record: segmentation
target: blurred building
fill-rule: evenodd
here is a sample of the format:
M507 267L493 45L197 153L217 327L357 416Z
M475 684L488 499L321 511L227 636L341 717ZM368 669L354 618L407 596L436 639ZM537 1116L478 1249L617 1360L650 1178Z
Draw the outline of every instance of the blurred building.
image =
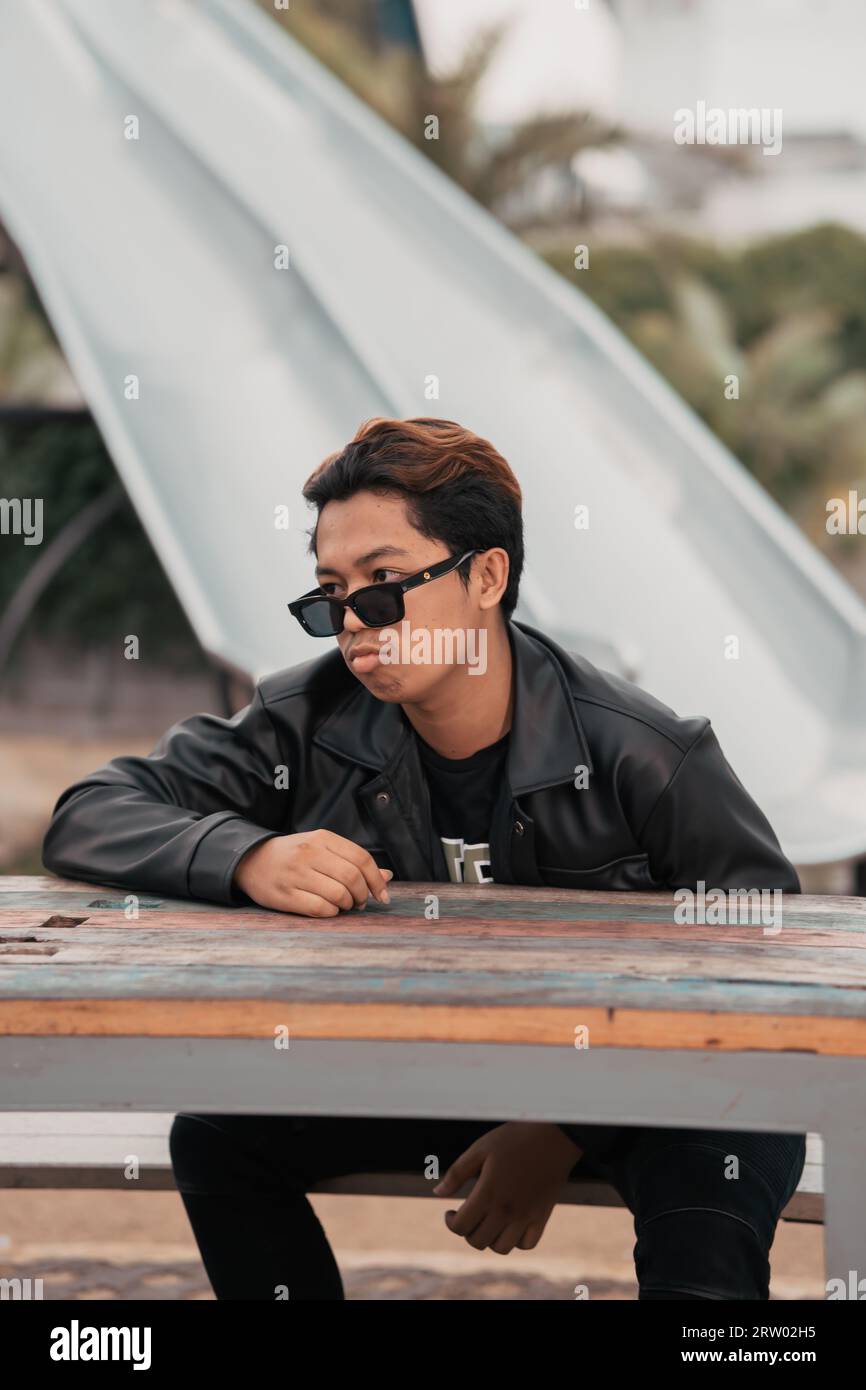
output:
M482 25L505 19L511 26L479 91L478 114L491 142L502 141L524 120L551 110L585 110L623 129L621 149L590 149L538 170L495 209L515 227L611 215L623 219L625 232L638 216L680 231L729 242L798 229L821 221L836 221L866 231L866 108L860 71L866 39L866 7L857 0L829 0L818 6L810 0L606 0L585 10L524 0L467 0L459 7L437 5L436 0L414 0L426 59L441 71L457 65ZM724 109L777 108L782 112L782 149L778 156L766 157L759 146L680 146L673 142L674 112L701 102Z
M855 0L716 0L607 0L619 33L619 109L630 128L665 136L671 132L674 109L702 100L721 107L782 107L787 133L851 131L866 139L866 103L863 96L862 65L866 36L866 6Z

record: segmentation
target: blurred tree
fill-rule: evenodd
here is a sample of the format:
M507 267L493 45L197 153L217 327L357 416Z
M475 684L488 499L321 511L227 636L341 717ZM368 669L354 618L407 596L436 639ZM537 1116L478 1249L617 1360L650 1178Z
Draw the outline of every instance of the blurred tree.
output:
M130 502L125 500L119 509L85 542L46 589L38 603L29 628L46 637L70 637L86 645L107 641L120 643L125 633L134 632L167 664L183 670L204 669L208 663ZM0 497L43 498L44 543L51 542L70 518L116 483L116 474L95 423L25 423L0 418ZM0 611L4 608L43 548L26 546L21 538L9 536L0 545Z
M508 22L481 28L456 69L445 76L431 74L417 45L388 41L394 27L383 22L382 0L297 0L289 10L275 11L269 0L258 0L261 5L350 88L483 205L491 207L541 169L552 164L567 166L574 155L589 145L607 144L620 138L620 133L581 111L540 116L492 138L476 115L478 90L509 28ZM438 138L426 138L426 122L431 115L438 117Z
M798 522L815 543L835 557L856 545L857 538L827 538L825 503L829 496L846 496L849 487L866 490L866 238L845 227L826 225L753 244L733 254L699 243L663 238L640 249L609 247L592 255L589 270L574 271L571 247L550 254L550 263L589 293ZM726 397L724 385L729 376L738 377L738 398Z
M0 273L0 399L6 403L39 401L56 405L81 403L78 391L48 322L31 293L29 277Z

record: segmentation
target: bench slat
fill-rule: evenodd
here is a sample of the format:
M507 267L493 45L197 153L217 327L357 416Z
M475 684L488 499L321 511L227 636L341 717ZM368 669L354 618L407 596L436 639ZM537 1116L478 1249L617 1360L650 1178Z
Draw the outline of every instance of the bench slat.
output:
M168 1134L173 1117L169 1114L140 1113L132 1115L15 1112L0 1117L0 1189L45 1189L154 1191L175 1189L168 1148ZM426 1197L432 1196L432 1184L422 1176L410 1173L375 1172L341 1176L316 1184L311 1191L324 1194ZM818 1224L824 1222L823 1147L819 1134L808 1134L806 1162L798 1189L783 1212L783 1219ZM614 1187L600 1179L586 1178L567 1184L559 1201L568 1205L622 1207L624 1203ZM131 1154L139 1161L139 1176L132 1180L124 1175ZM471 1190L466 1184L460 1196Z

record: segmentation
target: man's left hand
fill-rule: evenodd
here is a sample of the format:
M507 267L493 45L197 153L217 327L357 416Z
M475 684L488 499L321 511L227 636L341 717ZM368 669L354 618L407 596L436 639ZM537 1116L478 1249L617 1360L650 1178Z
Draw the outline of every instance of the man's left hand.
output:
M539 1122L507 1122L485 1133L454 1161L433 1191L436 1196L450 1196L470 1178L477 1175L473 1188L458 1210L448 1210L444 1218L449 1229L478 1250L488 1248L505 1255L514 1248L529 1249L536 1247L570 1172L583 1151L555 1124Z

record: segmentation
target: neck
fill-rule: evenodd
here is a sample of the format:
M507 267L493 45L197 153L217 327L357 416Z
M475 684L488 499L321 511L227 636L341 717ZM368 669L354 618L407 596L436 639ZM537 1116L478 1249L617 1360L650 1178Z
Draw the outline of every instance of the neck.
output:
M487 665L482 675L470 675L467 666L455 666L437 686L435 692L422 702L401 704L404 714L420 737L444 757L464 758L499 740L510 730L513 713L513 657L505 622L498 619L487 630Z

